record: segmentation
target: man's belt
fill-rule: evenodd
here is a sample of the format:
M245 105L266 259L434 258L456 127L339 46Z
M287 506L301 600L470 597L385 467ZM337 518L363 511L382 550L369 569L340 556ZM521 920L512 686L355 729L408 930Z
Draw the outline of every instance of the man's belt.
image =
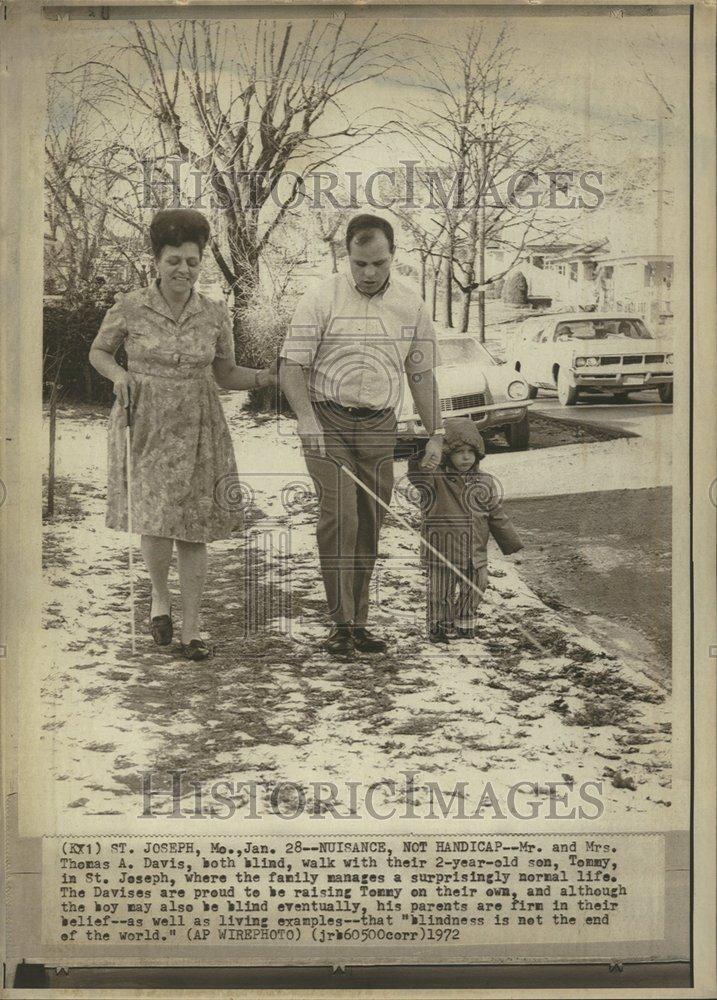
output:
M383 417L393 412L392 408L377 409L362 407L346 407L332 401L320 401L318 400L313 402L315 406L346 415L354 418L377 417Z

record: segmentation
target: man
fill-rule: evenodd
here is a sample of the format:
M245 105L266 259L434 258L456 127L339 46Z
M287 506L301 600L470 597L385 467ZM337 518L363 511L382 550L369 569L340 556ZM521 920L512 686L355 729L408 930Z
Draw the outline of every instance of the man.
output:
M384 653L387 643L368 630L369 588L377 554L379 531L386 511L341 469L343 465L388 505L393 489L393 462L397 423L396 417L407 381L418 413L430 435L424 459L425 468L436 468L441 459L443 434L434 368L436 361L435 330L423 302L411 287L390 277L395 235L389 222L373 215L359 215L350 221L345 235L350 269L327 280L301 297L281 352L281 386L297 417L299 436L320 503L317 536L321 569L333 626L323 647L334 655L350 656L354 651Z

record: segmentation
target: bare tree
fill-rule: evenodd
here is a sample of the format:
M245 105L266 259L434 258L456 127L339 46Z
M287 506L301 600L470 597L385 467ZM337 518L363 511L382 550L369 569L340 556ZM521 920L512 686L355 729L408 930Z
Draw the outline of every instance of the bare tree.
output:
M638 79L647 86L657 100L660 113L671 119L675 114L676 102L674 96L669 93L663 81L657 77L654 69L650 67L641 50L636 44L630 43L629 47L632 57L633 67L638 70ZM659 64L675 67L676 63L673 53L660 36L656 27L652 24L651 29L644 39L644 44L652 45L659 56Z
M51 73L48 79L48 123L46 133L45 212L48 234L55 248L52 257L54 276L66 301L75 305L93 300L104 247L109 206L115 181L113 166L117 153L116 147L98 143L92 106L102 99L101 86L86 68L70 80Z
M258 282L261 258L285 215L305 197L304 178L376 133L368 124L349 120L341 111L341 98L347 91L385 73L390 39L378 37L375 23L354 39L348 36L343 19L297 25L260 22L253 32L244 24L187 20L178 25L133 24L131 36L126 38L110 68L120 80L125 91L151 119L165 150L207 181L220 231L210 247L238 308L250 298ZM137 57L144 73L137 73L137 64L126 60L129 54Z
M442 260L440 245L442 240L441 227L435 224L436 220L424 212L420 213L407 203L405 196L395 200L389 210L399 222L407 238L407 242L404 248L407 253L417 253L420 263L420 293L423 300L427 301L429 270L432 280L433 318L436 319L436 295Z
M446 192L446 178L437 174L430 200L440 208L449 259L448 320L452 320L450 307L451 289L454 282L462 292L460 330L468 330L473 292L478 292L478 338L485 340L485 286L503 276L520 259L528 240L565 230L574 219L541 210L532 191L530 204L520 199L546 172L564 170L572 142L551 143L533 117L532 100L505 26L493 37L484 24L470 30L465 40L432 53L424 64L424 88L429 96L429 115L413 130L429 153L447 165L451 187ZM487 248L501 248L509 261L493 274L486 274Z
M328 248L332 264L332 273L338 273L338 261L339 251L342 241L342 232L353 211L351 208L319 207L312 212L319 238Z

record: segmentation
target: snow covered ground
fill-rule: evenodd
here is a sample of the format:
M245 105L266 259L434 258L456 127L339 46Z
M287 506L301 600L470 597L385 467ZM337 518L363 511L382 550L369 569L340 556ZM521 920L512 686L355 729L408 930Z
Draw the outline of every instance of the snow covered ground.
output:
M242 536L212 545L203 627L216 648L212 660L193 664L179 658L176 648L159 649L147 633L148 585L136 545L138 654L129 651L126 537L104 528L105 423L89 413L62 414L58 424L57 473L72 488L63 492L56 519L45 528L45 620L47 641L44 740L59 808L81 816L137 815L140 774L184 769L192 781L258 781L268 793L278 781L360 781L368 785L412 770L448 789L457 781L468 782L467 800L489 780L498 792L522 780L534 783L525 798L550 796L549 781L603 781L605 806L613 816L632 812L665 815L671 802L669 693L633 663L611 656L546 605L522 582L517 567L494 550L479 639L453 642L447 651L436 650L423 637L423 579L415 536L395 518L386 521L376 579L373 626L391 641L390 655L337 662L315 648L327 629L314 540L315 504L292 420L270 418L259 421L241 412L241 394L222 396L235 444L249 526ZM539 475L541 488L565 493L599 480L600 469L634 465L640 457L621 440L487 458L485 465L523 496ZM414 511L398 490L394 508L412 519ZM270 622L268 633L246 626L258 614ZM156 797L155 812L170 809L167 797ZM375 800L392 801L388 787ZM576 468L587 470L576 486ZM238 796L238 814L247 804Z

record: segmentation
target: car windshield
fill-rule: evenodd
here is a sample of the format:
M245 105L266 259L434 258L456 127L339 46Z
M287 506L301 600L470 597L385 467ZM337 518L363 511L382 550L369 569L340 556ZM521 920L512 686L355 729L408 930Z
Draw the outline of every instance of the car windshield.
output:
M557 323L555 330L554 339L559 341L576 340L602 340L610 338L626 338L640 340L653 339L645 325L640 319L606 319L594 318L588 320L564 321Z
M472 365L472 364L491 365L495 364L494 359L482 345L471 337L444 339L438 340L438 352L440 365L448 367Z

